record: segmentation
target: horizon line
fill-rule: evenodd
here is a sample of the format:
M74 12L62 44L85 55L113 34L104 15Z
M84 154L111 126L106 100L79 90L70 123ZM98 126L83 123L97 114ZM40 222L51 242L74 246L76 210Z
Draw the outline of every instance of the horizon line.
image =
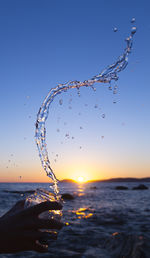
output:
M88 180L81 183L85 183L94 182L100 181L98 182L103 181L115 180L128 179L133 179L137 180L146 179L150 179L150 177L115 177L111 178L99 179ZM0 183L54 183L51 181L52 182L43 181L45 182L41 181L43 182L39 181L38 182L36 181L19 181L21 182L17 181L0 181ZM79 183L79 182L73 179L69 178L63 178L65 179L58 180L58 182L67 181L71 181L75 183Z

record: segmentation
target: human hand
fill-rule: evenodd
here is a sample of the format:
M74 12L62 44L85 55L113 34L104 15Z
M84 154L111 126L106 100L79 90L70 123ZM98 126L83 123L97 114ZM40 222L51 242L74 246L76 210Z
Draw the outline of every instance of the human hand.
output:
M47 252L48 246L39 242L40 239L47 238L56 239L56 235L51 234L46 232L41 232L40 229L61 229L63 225L62 223L54 219L42 219L38 216L45 211L50 210L58 210L62 209L62 205L57 202L51 202L47 201L28 208L24 209L24 201L19 201L10 211L0 218L0 253L13 253L21 251L27 251L31 250L39 252Z

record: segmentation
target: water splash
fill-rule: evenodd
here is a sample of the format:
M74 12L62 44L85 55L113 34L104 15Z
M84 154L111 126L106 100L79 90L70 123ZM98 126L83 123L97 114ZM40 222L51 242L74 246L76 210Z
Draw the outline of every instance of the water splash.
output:
M116 28L115 26L113 29L114 32L117 32L118 30L117 26Z
M45 99L41 106L37 115L35 135L36 142L39 152L39 154L41 161L43 167L46 172L47 176L52 179L54 192L56 194L56 198L58 198L59 189L57 185L58 181L51 167L50 162L48 155L46 140L46 130L45 123L48 117L49 112L49 108L54 99L57 95L67 91L70 89L76 88L78 90L78 94L80 97L80 87L90 87L95 91L96 89L92 86L96 83L109 83L109 84L113 81L117 81L119 77L119 72L123 71L126 67L128 63L128 56L131 52L133 40L133 35L134 35L136 31L136 27L135 26L131 28L131 32L128 38L126 38L126 47L123 52L114 63L108 66L101 72L97 75L92 77L91 79L85 80L83 82L75 80L73 81L69 81L66 83L62 84L58 84L56 87L51 89ZM63 101L60 99L58 104L62 105ZM104 113L103 115L102 114L103 118L105 117Z
M134 16L131 20L131 23L135 23L135 19Z

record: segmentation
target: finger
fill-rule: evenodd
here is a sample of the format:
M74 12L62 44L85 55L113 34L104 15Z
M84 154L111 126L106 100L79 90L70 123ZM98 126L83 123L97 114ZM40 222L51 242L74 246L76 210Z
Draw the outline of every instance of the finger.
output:
M39 241L36 241L35 245L33 246L33 250L41 253L48 252L48 245L44 245L39 243Z
M29 238L28 240L23 242L19 243L19 245L13 244L11 242L7 249L7 253L13 253L27 251L32 251L43 252L47 252L48 248L48 245L42 244L40 244L38 240L33 241L29 241Z
M25 210L24 209L23 215L38 215L43 212L49 210L58 210L62 209L62 205L60 203L56 202L44 201L46 202L43 202L34 206L30 207Z
M34 251L42 253L44 253L48 251L48 245L42 244L37 240L33 243L25 243L17 248L18 249L14 249L13 252L10 253L15 253L19 251Z
M58 229L58 230L62 228L63 227L63 223L57 220L53 219L39 219L38 226L39 229Z
M58 233L56 232L41 232L41 234L39 240L39 241L48 240L57 240Z
M31 225L30 223L30 227L32 227L36 229L58 229L58 230L62 228L63 227L63 223L60 222L60 221L53 219L35 219L37 220L33 220L32 223Z
M19 212L20 211L24 209L24 206L25 200L21 200L17 202L4 216L3 214L3 218L7 218L6 217L14 215L14 214Z
M53 232L45 233L47 232L43 233L43 235L38 239L40 243L41 244L46 245L51 243L52 242L57 240L57 232L55 232L51 233Z
M50 239L55 240L57 239L57 232L49 232L33 231L26 231L23 235L24 239L26 239L28 241L30 238L30 241L42 240L46 239L46 240Z

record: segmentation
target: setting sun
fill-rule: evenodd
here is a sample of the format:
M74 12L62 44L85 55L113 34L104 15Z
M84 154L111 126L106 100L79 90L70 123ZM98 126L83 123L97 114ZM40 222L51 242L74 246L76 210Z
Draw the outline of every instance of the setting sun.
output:
M79 176L77 180L79 182L84 182L84 178L81 176Z

